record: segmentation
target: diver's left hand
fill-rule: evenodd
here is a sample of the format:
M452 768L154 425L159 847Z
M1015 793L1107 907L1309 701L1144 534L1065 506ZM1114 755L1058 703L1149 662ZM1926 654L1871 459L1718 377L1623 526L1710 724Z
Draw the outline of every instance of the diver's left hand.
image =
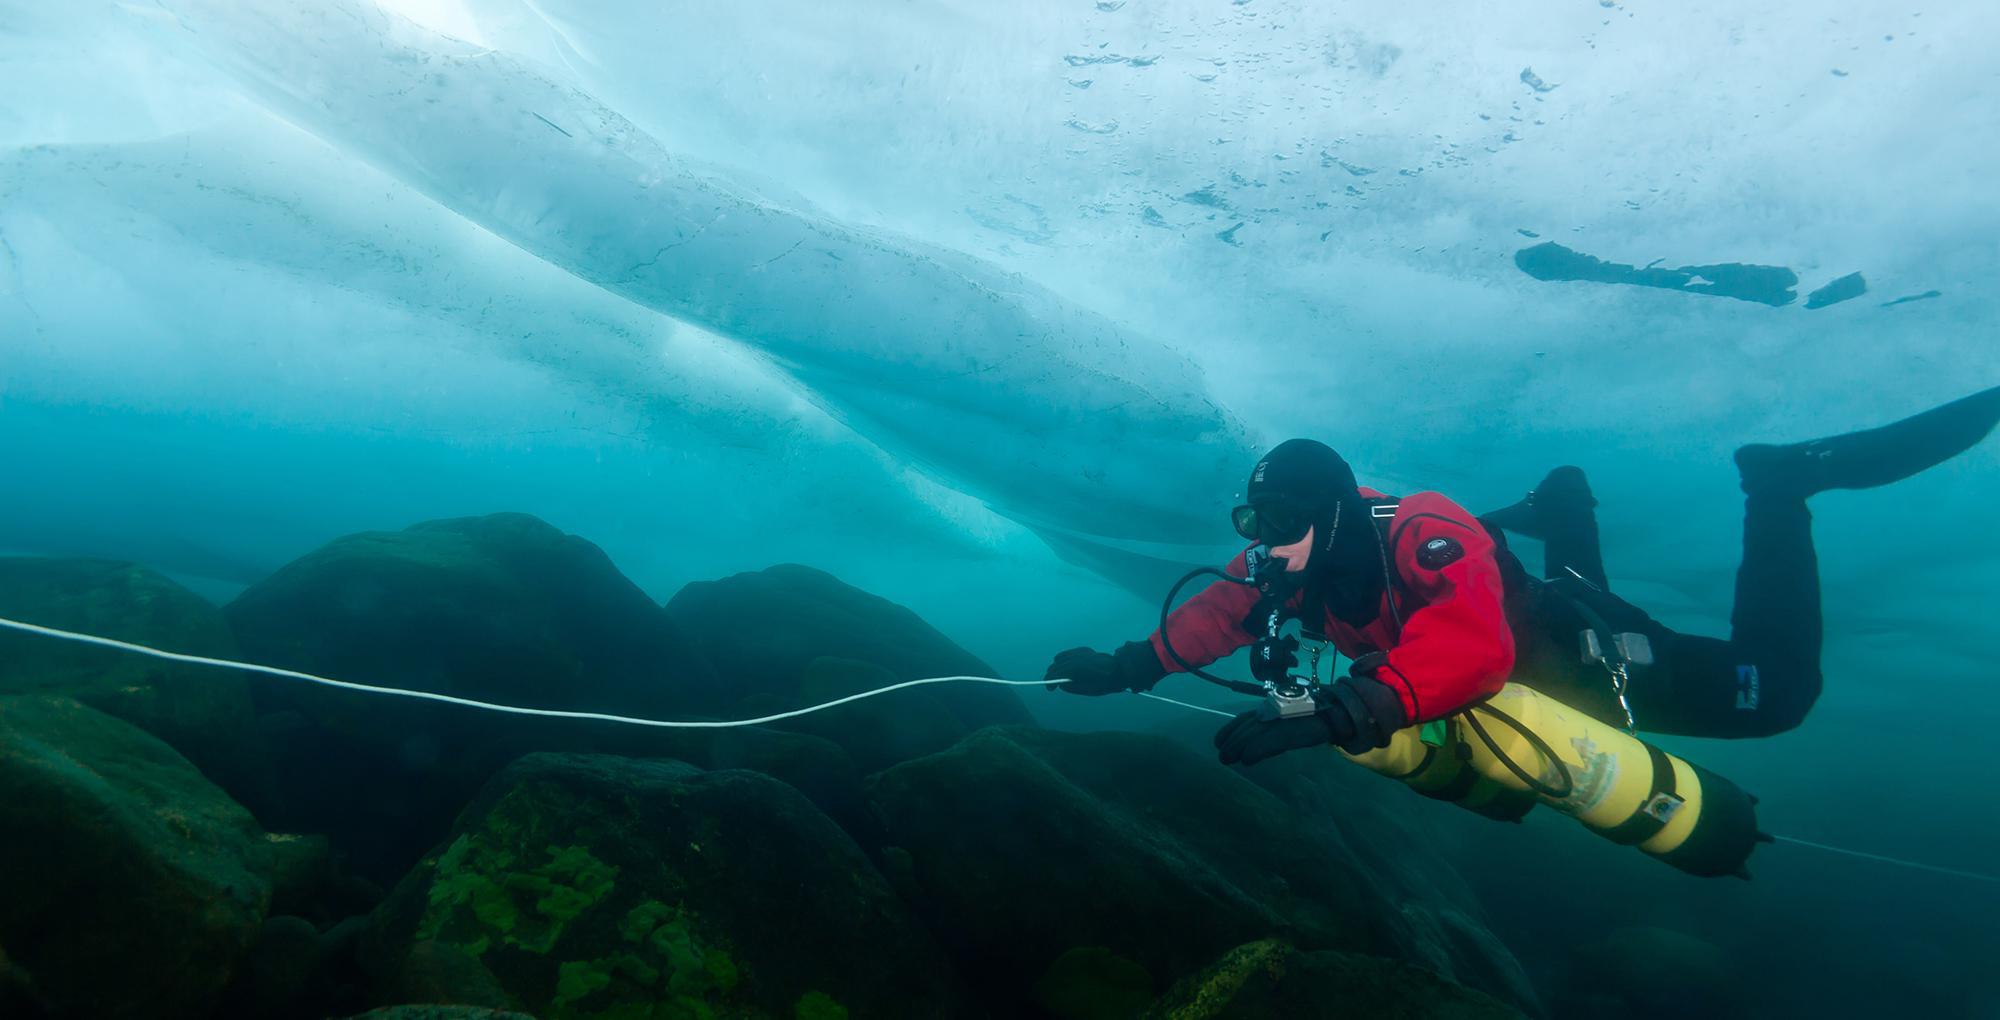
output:
M1214 743L1223 764L1254 764L1288 751L1334 743L1335 733L1329 723L1329 713L1323 710L1307 715L1275 717L1264 707L1239 714L1216 733Z
M1317 710L1310 715L1277 717L1266 706L1241 714L1219 730L1213 739L1222 763L1252 765L1287 751L1333 744L1354 755L1385 746L1394 732L1406 724L1399 699L1390 688L1369 676L1352 676L1313 693Z

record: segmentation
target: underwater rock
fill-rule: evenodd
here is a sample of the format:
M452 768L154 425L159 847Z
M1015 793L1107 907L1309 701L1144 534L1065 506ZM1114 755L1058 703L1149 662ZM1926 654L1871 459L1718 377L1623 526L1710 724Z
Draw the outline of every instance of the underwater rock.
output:
M1502 1020L1523 1015L1483 994L1453 983L1429 971L1396 960L1332 951L1303 952L1278 940L1266 940L1244 945L1229 952L1204 972L1177 985L1147 1016L1152 1020L1226 1020L1251 1017L1281 1017L1296 1020L1366 1017L1376 1020Z
M1814 310L1860 297L1869 290L1861 272L1854 272L1838 278L1811 292L1808 296L1805 306L1808 310Z
M35 997L30 976L11 964L5 953L4 948L0 948L0 1016L36 1020L47 1015Z
M823 738L802 733L760 728L731 728L706 732L689 742L688 752L678 758L712 770L738 769L763 773L784 782L801 793L865 848L880 846L880 824L868 808L863 787L863 771L840 745Z
M806 692L813 662L825 658L873 664L898 681L944 675L996 675L988 666L906 608L846 584L831 575L809 567L789 564L686 586L667 603L665 612L717 662L730 663L726 689L703 707L718 714L736 715L745 699L758 694L774 696L785 707L802 707L817 700ZM1031 724L1033 719L1013 690L993 685L957 683L899 692L868 701L870 710L894 714L928 712L931 705L949 714L961 734L995 724ZM827 736L841 743L860 761L880 758L871 748L828 729ZM755 633L755 656L742 655L745 633ZM822 690L850 691L836 685ZM828 682L823 673L815 683Z
M1058 957L1035 985L1035 1001L1053 1016L1065 1020L1131 1020L1143 1014L1152 1003L1155 994L1153 978L1143 967L1102 947L1077 947Z
M843 747L865 773L871 773L894 764L946 749L973 731L945 706L936 694L946 689L942 686L915 689L858 701L788 722L791 727ZM885 687L902 679L884 667L869 663L823 656L809 663L800 681L797 700L803 703L825 703L855 693ZM777 708L780 699L771 699L770 707Z
M1391 930L1395 950L1384 953L1422 966L1534 1014L1543 1011L1537 991L1517 957L1483 924L1478 896L1436 848L1444 836L1425 823L1444 820L1425 813L1441 808L1335 755L1292 754L1280 756L1240 772L1306 816L1329 820L1341 833L1345 846L1366 866L1364 874L1386 901L1397 904ZM1178 730L1191 745L1206 752L1212 727L1185 724Z
M1022 1012L1032 1008L1022 998L1065 952L1092 946L1130 961L1165 984L1197 970L1234 945L1281 933L1308 947L1395 951L1390 922L1396 911L1360 874L1364 870L1325 820L1302 815L1251 782L1160 737L1120 733L1071 734L1018 728L984 729L947 751L893 767L869 780L869 795L893 843L907 852L913 901L987 999Z
M1514 260L1518 268L1535 279L1546 281L1576 281L1621 284L1732 298L1774 306L1784 306L1796 300L1797 275L1789 268L1738 263L1684 266L1672 269L1636 266L1605 261L1550 241L1517 251Z
M272 852L274 867L271 912L275 915L297 915L321 927L330 926L344 919L369 912L384 897L381 888L348 872L325 836L273 835L268 838Z
M1658 1018L1715 1015L1740 997L1740 982L1747 978L1723 950L1696 936L1657 927L1616 927L1577 947L1573 954L1568 1002L1620 1003L1622 1015L1640 1018ZM1661 988L1673 988L1672 997L1658 995Z
M279 570L226 607L244 653L255 661L341 679L530 707L675 717L716 681L698 647L594 545L523 514L423 522L401 531L343 537ZM605 724L506 716L453 706L275 681L256 690L260 706L274 715L290 713L277 770L284 808L269 819L280 828L328 833L364 875L392 882L443 834L452 817L493 773L524 752L547 749L644 751L673 746L672 738Z
M256 735L248 685L240 675L16 632L0 632L0 694L50 694L66 696L135 725L166 742L239 800L258 807L266 798L265 763ZM237 648L220 608L144 566L116 561L62 558L0 558L0 616L200 656L234 658Z
M326 951L315 926L305 919L291 916L274 916L265 921L242 966L238 986L232 990L238 1015L263 1017L280 1016L326 1015L326 1011L303 1008L305 999L326 961Z
M371 945L372 932L363 939L363 957L375 1000L395 1002L443 1002L478 1008L506 1008L512 999L493 974L476 956L460 948L422 939L385 961Z
M509 1007L547 1016L601 1016L644 1007L656 1016L934 1016L948 1014L956 1000L948 965L859 847L797 792L770 777L742 771L706 772L683 763L588 755L534 754L497 776L462 816L450 839L412 873L378 912L363 959L384 978L407 972L410 954L425 950L473 962L504 991ZM445 1002L465 1002L453 989L443 988Z
M270 895L273 850L253 818L167 745L137 728L69 699L49 696L0 696L0 919L0 955L29 984L40 1007L53 1014L100 1017L194 1017L209 1011L258 934Z

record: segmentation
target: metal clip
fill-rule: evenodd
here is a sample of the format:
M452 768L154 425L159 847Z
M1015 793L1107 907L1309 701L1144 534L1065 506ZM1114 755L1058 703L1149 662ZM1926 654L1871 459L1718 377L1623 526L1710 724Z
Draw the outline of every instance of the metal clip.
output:
M1624 728L1629 734L1636 730L1636 722L1628 700L1631 667L1651 665L1654 660L1649 638L1644 634L1633 632L1611 635L1608 649L1596 629L1587 629L1581 632L1582 658L1586 663L1602 665L1611 676L1614 692L1625 721Z
M1623 660L1605 663L1612 677L1614 693L1624 718L1624 729L1628 734L1636 732L1636 723L1627 696L1627 691L1629 684L1629 671L1626 663Z

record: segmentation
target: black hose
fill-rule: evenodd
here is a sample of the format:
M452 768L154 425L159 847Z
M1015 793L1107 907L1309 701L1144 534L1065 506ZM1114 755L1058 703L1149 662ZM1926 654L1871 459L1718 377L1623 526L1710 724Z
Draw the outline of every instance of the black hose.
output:
M1549 745L1512 715L1484 703L1472 705L1463 715L1476 734L1495 756L1500 761L1533 792L1554 800L1565 800L1575 791L1575 782L1567 766ZM1533 746L1537 754L1553 764L1563 779L1563 787L1559 790L1549 786L1527 772L1501 749L1490 735L1474 716L1473 712L1486 712L1511 727Z
M1260 698L1265 692L1261 686L1240 681L1235 681L1213 675L1187 661L1174 649L1169 634L1168 619L1179 591L1190 581L1204 575L1213 575L1233 584L1248 585L1255 583L1247 579L1235 577L1213 567L1202 567L1189 572L1173 585L1162 604L1159 631L1163 648L1182 670L1194 676L1238 693Z

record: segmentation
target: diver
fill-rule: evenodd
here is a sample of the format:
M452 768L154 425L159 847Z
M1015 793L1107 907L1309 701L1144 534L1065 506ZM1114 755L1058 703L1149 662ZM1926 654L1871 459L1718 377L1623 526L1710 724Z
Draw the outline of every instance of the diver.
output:
M1828 489L1872 489L1918 473L1978 444L2000 421L1999 386L1882 427L1797 444L1744 446L1734 454L1746 498L1743 549L1728 640L1676 633L1610 591L1597 542L1593 497L1580 469L1558 467L1522 502L1478 518L1434 491L1397 498L1358 485L1350 466L1332 448L1310 439L1288 439L1256 463L1232 523L1252 545L1225 568L1231 578L1249 578L1261 563L1277 564L1288 584L1276 594L1242 583L1215 583L1179 606L1149 640L1126 643L1110 654L1077 647L1058 654L1044 677L1081 696L1150 690L1169 671L1194 671L1258 640L1260 599L1281 598L1308 638L1321 639L1354 660L1348 676L1311 690L1310 704L1297 711L1251 710L1224 725L1214 739L1222 762L1253 764L1288 750L1333 744L1355 755L1386 746L1396 730L1460 713L1514 680L1627 730L1705 737L1767 737L1799 726L1821 691L1822 624L1818 569L1807 499ZM1544 541L1545 579L1532 579L1504 543L1508 530ZM1295 666L1295 638L1277 652Z

